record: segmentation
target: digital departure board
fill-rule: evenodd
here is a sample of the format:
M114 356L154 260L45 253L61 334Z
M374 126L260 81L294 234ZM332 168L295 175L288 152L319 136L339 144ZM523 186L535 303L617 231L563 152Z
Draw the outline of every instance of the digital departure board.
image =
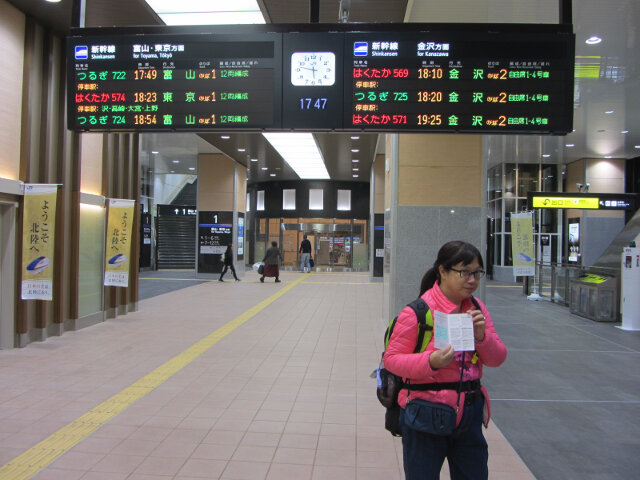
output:
M68 128L81 131L205 131L226 130L259 131L269 130L504 133L565 134L572 131L574 36L567 26L533 25L340 24L336 25L274 25L219 27L202 32L203 27L181 28L179 32L169 27L147 28L131 34L131 29L77 29L68 40Z
M265 33L260 35L125 35L71 38L68 45L70 90L68 100L70 130L156 130L261 129L268 128L281 123L281 35Z
M381 32L369 34L347 34L346 48L350 49L345 70L348 90L345 95L346 105L344 124L348 128L412 131L483 131L510 132L531 131L566 132L572 121L573 68L567 68L567 62L573 55L573 47L560 37L508 33L422 32L406 34Z

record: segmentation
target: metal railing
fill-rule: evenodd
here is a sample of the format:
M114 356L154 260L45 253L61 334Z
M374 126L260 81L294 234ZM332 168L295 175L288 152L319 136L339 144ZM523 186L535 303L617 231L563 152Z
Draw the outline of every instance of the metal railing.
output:
M541 297L546 300L566 306L569 306L571 300L570 279L576 279L587 273L597 274L615 277L619 279L620 275L620 268L611 268L591 266L579 266L572 264L553 264L540 262L536 262L536 273L535 277L525 277L524 286L524 295L530 295L536 293Z

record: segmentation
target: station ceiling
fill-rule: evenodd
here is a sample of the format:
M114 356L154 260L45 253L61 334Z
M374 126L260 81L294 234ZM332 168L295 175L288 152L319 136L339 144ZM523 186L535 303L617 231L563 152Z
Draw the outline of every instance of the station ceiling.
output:
M573 3L573 23L576 36L576 81L574 97L574 131L559 141L551 141L544 162L566 164L584 158L601 158L638 159L640 155L640 96L636 93L640 87L640 34L637 20L640 16L640 0L581 0ZM424 21L428 18L434 21L494 23L503 22L557 22L560 0L351 0L348 21L373 23L382 22ZM223 152L249 168L250 182L298 179L295 174L261 135L256 133L232 133L229 139L222 139L221 135L210 133L192 141L194 134L154 134L143 144L150 145L164 158L186 158L180 165L186 168L189 160L199 153ZM332 180L369 181L369 172L378 144L378 134L360 134L360 139L352 140L349 134L324 133L316 135L317 143L321 146ZM161 21L143 0L87 0L86 26L162 25ZM64 36L72 24L73 0L62 0L60 4L47 3L42 0L7 0L18 8ZM306 0L257 0L268 23L308 23L310 1ZM339 0L320 0L319 23L338 23ZM360 150L359 177L354 180L351 161L355 141ZM603 40L597 44L588 44L585 40L596 35ZM531 163L540 160L531 155ZM246 152L239 152L237 148L246 148ZM250 158L258 158L258 162L251 162ZM268 175L277 171L275 178Z

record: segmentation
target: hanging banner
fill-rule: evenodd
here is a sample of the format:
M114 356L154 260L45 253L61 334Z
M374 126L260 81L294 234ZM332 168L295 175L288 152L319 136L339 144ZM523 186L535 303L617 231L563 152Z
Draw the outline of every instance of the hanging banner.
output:
M104 286L115 286L128 287L130 263L130 252L132 229L132 225L134 218L134 214L135 200L119 199L109 199L107 227Z
M21 298L25 300L34 299L51 301L53 290L53 271L55 228L57 185L45 184L25 184L24 189L23 249L22 258L22 279Z
M513 272L514 276L535 276L533 232L533 212L525 213L511 213L512 248L513 264Z

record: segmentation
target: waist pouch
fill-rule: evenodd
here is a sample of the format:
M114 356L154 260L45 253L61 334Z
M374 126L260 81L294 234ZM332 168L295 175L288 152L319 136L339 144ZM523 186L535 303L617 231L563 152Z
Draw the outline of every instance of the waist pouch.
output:
M445 436L451 435L456 425L456 415L455 411L451 406L444 404L431 402L421 399L412 399L406 404L405 411L404 422L409 428L434 435Z

